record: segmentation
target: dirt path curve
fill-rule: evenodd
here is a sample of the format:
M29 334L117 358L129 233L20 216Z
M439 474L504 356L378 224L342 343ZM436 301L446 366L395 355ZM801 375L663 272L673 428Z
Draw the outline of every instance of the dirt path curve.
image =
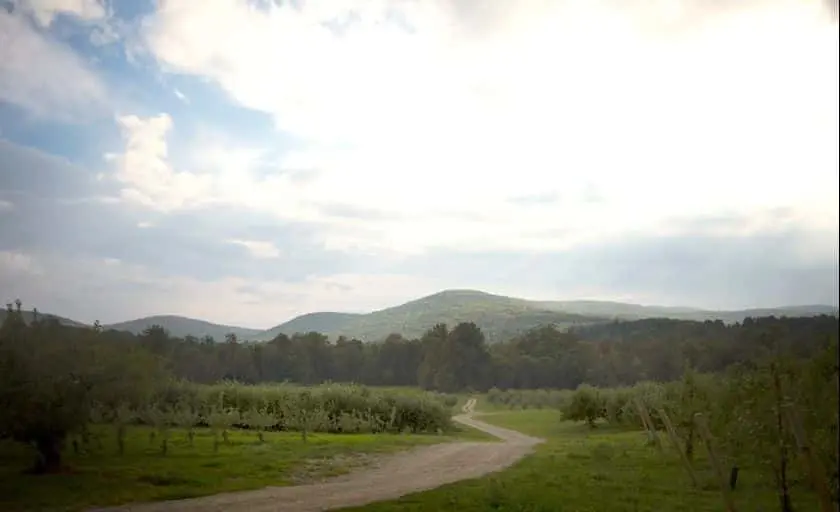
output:
M223 511L234 512L315 512L393 499L407 494L430 489L461 480L475 478L507 467L529 453L542 440L488 424L472 418L476 399L470 399L464 407L464 414L452 418L457 422L476 428L499 438L504 442L453 442L417 448L382 459L376 466L317 483L288 487L269 487L258 490L219 494L198 498L133 505L96 510L98 512L200 512Z

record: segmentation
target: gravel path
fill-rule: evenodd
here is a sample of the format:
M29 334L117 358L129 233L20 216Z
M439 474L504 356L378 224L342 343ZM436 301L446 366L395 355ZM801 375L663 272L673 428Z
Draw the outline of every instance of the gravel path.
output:
M471 398L464 407L464 414L453 417L455 421L481 430L499 438L504 442L454 442L417 448L384 458L373 467L317 483L288 487L270 487L258 490L219 494L198 498L133 505L96 510L100 512L134 511L139 512L197 512L202 511L255 512L315 512L393 499L412 493L430 489L461 480L475 478L505 468L525 456L542 440L488 424L472 418L475 400Z

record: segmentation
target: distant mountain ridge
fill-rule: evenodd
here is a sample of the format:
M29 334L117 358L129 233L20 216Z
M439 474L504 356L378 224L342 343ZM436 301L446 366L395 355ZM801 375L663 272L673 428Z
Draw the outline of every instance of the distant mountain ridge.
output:
M262 330L211 323L206 321L171 315L158 315L119 323L104 325L105 329L131 332L137 334L154 325L158 325L168 331L170 335L183 338L189 335L201 338L208 336L222 342L228 334L235 334L238 339L250 339L263 332Z
M48 314L38 311L38 317L40 320L53 319L57 321L61 324L76 327L84 327L86 324L52 314ZM29 310L21 310L25 322L29 323L34 319L35 315L33 311ZM6 319L7 312L4 308L0 308L0 324Z
M365 314L329 313L315 313L300 316L267 331L256 340L269 340L279 332L289 335L299 332L318 331L334 337L341 335L358 338L367 341L386 338L390 333L399 333L407 337L417 337L436 322L455 323L471 320L481 327L490 342L506 339L543 324L554 324L560 328L616 320L634 320L648 318L667 318L702 321L719 320L729 323L739 322L748 317L771 316L814 316L822 314L837 315L837 307L822 305L792 306L725 311L717 311L686 307L648 306L629 303L589 300L557 301L535 301L498 295L472 290L447 290L392 307Z
M297 332L316 331L335 337L342 335L367 341L380 340L395 332L409 338L419 337L429 328L438 323L456 324L467 321L475 322L483 330L489 342L501 341L541 325L552 324L562 328L574 325L586 324L605 320L600 318L550 310L536 306L531 301L470 290L447 290L399 305L365 314L327 313L305 315L270 329L271 333L293 334ZM266 340L259 336L256 340Z
M475 322L485 333L490 343L508 339L540 325L551 324L561 328L618 320L635 320L647 318L667 318L698 321L719 320L730 323L743 321L745 317L776 316L814 316L822 314L837 315L837 307L822 305L810 305L723 311L684 307L652 306L618 302L590 300L552 301L536 301L498 295L472 290L447 290L371 313L315 312L301 315L267 330L225 325L173 315L154 316L106 325L106 329L126 331L136 334L153 325L160 325L174 336L183 337L190 335L201 338L208 335L221 342L229 332L241 340L268 341L280 334L291 335L298 332L320 331L334 339L341 335L366 341L380 340L395 332L409 338L418 337L436 323L443 322L451 325L466 321ZM69 319L56 317L60 322L70 325L85 325ZM6 314L1 311L0 322Z
M728 323L741 322L747 317L786 316L812 316L824 314L837 314L838 308L825 305L812 305L784 306L772 308L756 308L737 310L707 310L698 308L665 306L651 306L617 302L576 300L578 301L542 301L537 303L542 307L580 314L605 316L620 320L633 320L647 318L666 318L701 321L712 320L721 320Z

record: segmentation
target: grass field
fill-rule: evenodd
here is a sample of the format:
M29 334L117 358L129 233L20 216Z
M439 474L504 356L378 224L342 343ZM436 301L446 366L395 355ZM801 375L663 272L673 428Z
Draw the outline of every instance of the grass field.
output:
M392 452L418 445L436 443L456 438L484 439L486 434L465 428L445 436L376 434L311 434L305 445L299 433L267 433L262 445L253 431L231 431L228 444L221 444L218 453L213 452L213 435L207 430L197 430L193 447L189 445L185 431L173 430L170 434L168 454L162 456L159 437L152 446L149 439L150 428L135 427L128 430L125 455L119 456L113 428L99 429L102 444L91 443L91 453L75 455L72 449L66 450L67 473L35 476L22 473L31 464L35 454L24 445L0 442L0 510L78 510L93 506L111 505L142 501L173 499L264 487L271 485L290 485L345 472L370 460L372 454Z
M513 467L491 476L449 485L435 490L409 495L399 500L343 510L343 512L442 511L478 512L495 511L563 512L646 511L654 512L677 511L717 512L724 510L720 492L710 468L701 456L694 462L702 485L694 491L676 453L668 450L662 455L647 445L645 436L639 432L620 432L603 427L592 430L583 425L560 421L559 412L551 410L529 410L512 412L496 412L480 418L484 421L547 439L536 452ZM765 474L751 468L743 468L734 496L738 512L779 510L774 488L766 482ZM795 510L819 510L815 498L802 483L796 483L792 490Z

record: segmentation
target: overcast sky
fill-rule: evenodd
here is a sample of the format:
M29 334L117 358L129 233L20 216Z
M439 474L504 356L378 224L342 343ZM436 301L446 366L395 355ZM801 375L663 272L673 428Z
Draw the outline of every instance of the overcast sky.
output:
M825 0L528 0L513 2L475 0L261 1L211 0L0 0L0 297L79 320L112 322L153 314L177 314L244 326L271 327L297 314L319 310L364 311L389 306L447 288L470 288L537 299L600 299L719 308L838 302L838 25Z

